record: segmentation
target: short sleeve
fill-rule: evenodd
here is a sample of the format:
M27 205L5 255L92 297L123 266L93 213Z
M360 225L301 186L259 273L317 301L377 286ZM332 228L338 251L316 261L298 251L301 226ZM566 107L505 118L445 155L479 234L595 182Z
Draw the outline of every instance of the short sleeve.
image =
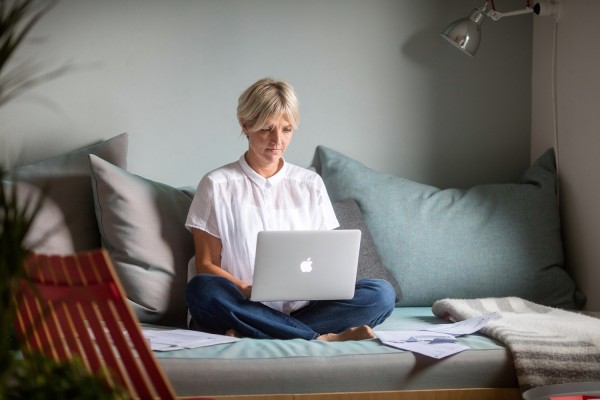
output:
M186 228L191 231L195 228L205 231L211 235L220 238L215 209L215 203L214 186L212 181L208 176L204 176L198 185L197 189L189 210L188 213L185 224Z

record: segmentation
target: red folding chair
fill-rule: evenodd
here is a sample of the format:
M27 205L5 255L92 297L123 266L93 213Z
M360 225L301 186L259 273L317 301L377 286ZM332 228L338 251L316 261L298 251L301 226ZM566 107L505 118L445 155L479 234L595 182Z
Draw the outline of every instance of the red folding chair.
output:
M22 344L25 356L30 352L39 352L56 360L68 360L76 357L83 361L89 370L95 372L105 369L109 370L109 384L124 387L133 398L150 399L175 399L175 392L160 368L148 344L141 331L136 317L128 305L124 293L106 250L98 250L65 256L55 256L32 254L27 260L25 265L27 278L23 280L15 297L17 307L16 330Z

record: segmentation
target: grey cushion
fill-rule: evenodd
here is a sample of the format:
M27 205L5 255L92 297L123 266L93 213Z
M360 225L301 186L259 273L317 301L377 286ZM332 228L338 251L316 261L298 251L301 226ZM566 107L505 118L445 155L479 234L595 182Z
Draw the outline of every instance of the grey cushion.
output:
M369 231L364 223L360 210L353 199L347 200L333 203L333 207L338 220L340 224L340 229L358 229L362 232L361 239L357 273L357 280L371 278L383 279L391 283L396 291L396 303L402 299L401 289L396 279L386 267L382 264L380 256Z
M393 273L402 288L402 306L431 306L437 299L459 297L466 298L515 296L545 305L568 308L580 308L585 300L564 268L561 228L556 196L556 176L553 151L549 150L528 169L519 183L479 185L469 189L441 189L376 171L336 151L321 146L316 149L315 168L321 174L333 202L354 198L360 208L365 222L372 235L384 265Z
M71 234L65 222L63 213L53 200L46 196L41 189L34 185L22 182L1 182L4 186L5 192L10 200L14 194L21 210L27 210L27 215L31 216L34 209L39 205L39 209L25 238L24 243L25 248L39 253L64 255L73 253L74 249Z
M95 156L91 155L89 160L92 174L92 182L97 218L103 245L108 251L132 306L139 320L145 322L171 326L185 327L187 314L184 292L187 281L187 263L194 253L192 236L184 225L188 210L191 204L192 198L188 192L132 174Z
M26 182L42 188L47 195L62 211L73 241L73 248L54 248L50 252L65 253L74 248L77 251L95 249L101 246L100 237L94 211L94 204L90 182L90 173L88 155L94 154L122 168L126 168L128 145L128 135L124 133L110 139L43 161L15 168L10 172L12 177L20 182Z
M328 343L300 339L282 340L267 340L245 339L226 345L155 353L159 363L180 396L192 396L200 394L207 396L258 394L254 398L271 399L267 394L290 394L285 398L328 398L322 395L299 396L294 393L306 393L388 391L428 389L475 388L514 388L518 386L514 363L508 350L497 341L479 334L460 336L459 342L473 349L439 360L422 356L383 345L379 340L369 340ZM391 315L375 331L419 330L427 325L447 323L432 315L431 308L396 307ZM379 395L375 393L365 396L331 396L342 399L368 398L373 399L411 399L444 398L430 393L416 396L406 393ZM473 395L459 397L476 399L482 396ZM450 399L459 396L445 396ZM484 398L495 398L491 395Z

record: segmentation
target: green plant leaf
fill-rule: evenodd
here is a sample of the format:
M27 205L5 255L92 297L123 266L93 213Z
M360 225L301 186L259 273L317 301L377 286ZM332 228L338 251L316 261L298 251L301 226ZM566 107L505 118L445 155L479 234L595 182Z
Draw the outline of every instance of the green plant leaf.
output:
M67 64L40 74L35 67L24 64L20 64L7 71L8 66L15 53L23 41L41 18L57 4L60 0L18 0L8 1L2 0L0 10L0 107L31 88L60 76L71 68Z

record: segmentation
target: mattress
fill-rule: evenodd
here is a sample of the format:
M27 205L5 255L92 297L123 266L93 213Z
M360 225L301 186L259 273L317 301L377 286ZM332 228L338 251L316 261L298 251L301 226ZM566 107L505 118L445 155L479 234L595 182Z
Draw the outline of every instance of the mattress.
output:
M385 346L378 339L352 342L332 343L299 339L287 340L242 339L238 342L199 348L155 353L159 363L179 396L203 395L207 396L253 394L314 393L413 390L451 388L513 388L518 386L512 358L506 347L494 339L478 334L461 336L458 341L471 349L440 360ZM397 307L393 313L377 330L410 330L433 324L446 323L433 315L430 307Z

